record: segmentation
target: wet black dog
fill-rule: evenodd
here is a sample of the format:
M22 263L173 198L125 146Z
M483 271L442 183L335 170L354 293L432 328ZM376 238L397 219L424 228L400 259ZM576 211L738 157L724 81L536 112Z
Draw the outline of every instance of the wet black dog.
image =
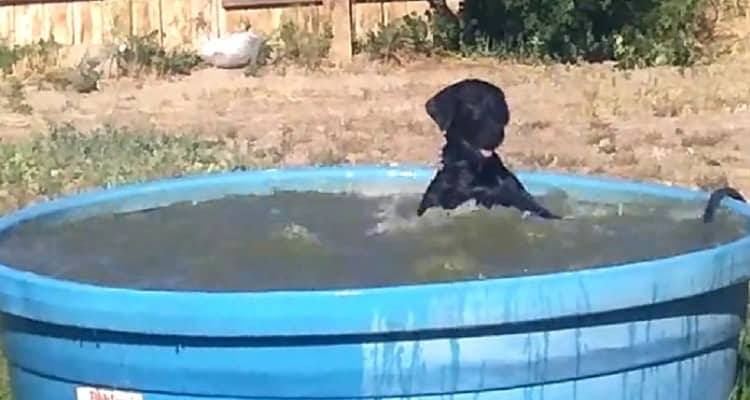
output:
M465 142L448 139L442 151L442 166L428 186L421 200L417 213L420 217L428 208L437 207L445 209L454 209L465 202L474 199L476 203L489 209L496 205L507 207L514 207L522 211L527 211L542 218L555 219L561 218L539 204L520 181L504 164L496 153L492 152L486 157Z
M489 209L496 205L527 211L542 218L555 219L561 218L539 204L519 180L504 164L495 151L504 141L504 130L510 119L510 115L503 91L490 83L476 79L467 79L453 84L441 90L425 103L426 111L445 134L446 142L442 150L442 166L427 188L417 211L420 217L430 208L437 207L445 209L453 209L470 200Z
M546 219L558 219L562 218L540 205L519 180L504 164L495 151L504 141L504 130L510 119L510 114L504 93L500 88L488 82L476 79L466 79L445 87L426 102L425 107L428 114L445 134L446 142L441 152L442 165L426 189L416 213L420 217L430 208L454 209L472 199L478 204L489 209L497 205L516 208ZM703 221L707 223L713 221L716 210L725 196L745 202L744 197L736 190L730 187L723 187L712 192L703 214Z
M471 147L489 152L493 151L504 142L504 130L510 119L510 114L504 92L498 87L488 82L476 79L466 79L447 86L436 94L426 102L425 107L428 114L444 133L450 143L451 139L462 140Z

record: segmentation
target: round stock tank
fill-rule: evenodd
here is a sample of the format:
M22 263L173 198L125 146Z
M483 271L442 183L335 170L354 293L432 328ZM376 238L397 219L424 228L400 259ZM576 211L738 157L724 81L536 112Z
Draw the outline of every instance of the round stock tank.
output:
M622 399L725 400L735 383L738 338L745 319L750 261L750 238L742 237L728 243L675 256L597 268L504 278L356 289L225 292L146 290L95 285L25 271L21 266L0 266L0 306L4 347L15 400L131 399L174 400L413 398L425 399L580 400ZM327 191L424 189L435 170L418 166L338 166L247 171L162 180L85 193L33 205L0 218L0 234L35 219L63 220L157 208L184 200L198 202L233 194L268 193L274 189ZM584 199L613 202L647 196L705 203L706 193L679 188L623 180L537 172L518 175L534 194L557 187ZM746 218L750 207L729 199L723 205Z

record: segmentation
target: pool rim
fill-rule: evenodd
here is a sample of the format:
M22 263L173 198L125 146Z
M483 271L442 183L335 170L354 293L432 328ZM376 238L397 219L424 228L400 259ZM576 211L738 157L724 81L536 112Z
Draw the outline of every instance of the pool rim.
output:
M212 292L141 290L102 286L59 279L13 268L0 264L0 311L29 319L55 324L102 330L147 334L224 337L346 335L375 334L518 323L604 312L679 299L722 288L750 278L750 234L726 244L675 256L597 268L518 277L342 290L247 292ZM49 215L89 203L95 204L147 191L164 192L184 185L221 184L229 180L292 175L312 179L331 177L411 175L421 180L434 173L434 167L419 165L340 165L324 167L295 167L212 173L162 179L85 192L35 204L0 217L0 233L22 221ZM547 185L575 184L601 190L629 191L685 200L707 200L708 192L620 178L560 173L518 172L520 179ZM750 205L726 198L722 204L750 219ZM467 302L504 309L480 313L470 311ZM608 296L615 284L621 288L619 296ZM415 318L414 310L427 313L428 317ZM382 324L372 320L371 315L378 315ZM558 302L550 304L549 297L558 297ZM447 307L458 312L445 312ZM318 307L309 307L315 301Z

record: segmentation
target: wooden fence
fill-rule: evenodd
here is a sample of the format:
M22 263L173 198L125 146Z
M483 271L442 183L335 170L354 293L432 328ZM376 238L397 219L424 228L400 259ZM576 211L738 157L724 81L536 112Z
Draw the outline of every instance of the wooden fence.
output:
M426 0L389 1L345 0L82 0L78 1L42 0L0 0L0 39L9 43L22 44L53 37L57 43L69 45L82 45L106 43L114 38L129 34L144 34L157 30L163 32L163 44L167 46L199 44L202 39L208 37L218 37L242 28L243 24L248 23L257 31L270 33L288 20L309 28L325 20L330 21L334 30L333 57L343 60L350 58L352 39L376 28L379 22L387 22L412 12L423 13L428 7Z

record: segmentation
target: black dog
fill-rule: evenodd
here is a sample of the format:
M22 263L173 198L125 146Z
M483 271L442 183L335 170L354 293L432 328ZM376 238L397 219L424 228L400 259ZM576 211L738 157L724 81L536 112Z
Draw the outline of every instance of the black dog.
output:
M426 102L425 107L428 114L445 134L447 139L463 140L471 147L488 152L493 151L504 142L504 130L510 119L509 109L505 99L504 92L498 87L490 83L476 79L466 79L450 85L441 90Z
M446 142L442 150L442 166L426 189L416 213L420 217L430 208L454 209L469 200L475 200L477 204L489 209L496 205L516 208L546 219L557 219L561 218L540 205L511 171L507 169L494 150L504 142L504 130L510 119L510 114L503 90L488 82L476 79L465 79L444 88L426 102L425 107L428 114L445 134ZM715 213L724 197L729 197L742 202L747 202L738 191L730 187L723 187L712 192L703 214L703 222L708 223L713 221Z
M513 207L547 219L559 219L560 217L552 213L537 202L520 181L502 162L498 155L493 151L487 158L481 155L477 156L477 150L464 142L449 139L442 151L443 165L431 182L423 196L417 212L418 216L423 215L426 210L433 207L440 207L444 209L454 209L467 201L474 199L476 203L489 209L496 205L507 207Z
M496 205L516 208L547 219L557 219L561 218L539 204L518 179L503 163L494 150L504 142L504 130L509 121L510 115L503 91L490 83L475 79L467 79L453 84L443 89L426 102L427 112L445 134L446 142L442 150L442 166L427 188L417 211L419 217L430 208L454 209L467 201L474 199L476 203L489 209Z

